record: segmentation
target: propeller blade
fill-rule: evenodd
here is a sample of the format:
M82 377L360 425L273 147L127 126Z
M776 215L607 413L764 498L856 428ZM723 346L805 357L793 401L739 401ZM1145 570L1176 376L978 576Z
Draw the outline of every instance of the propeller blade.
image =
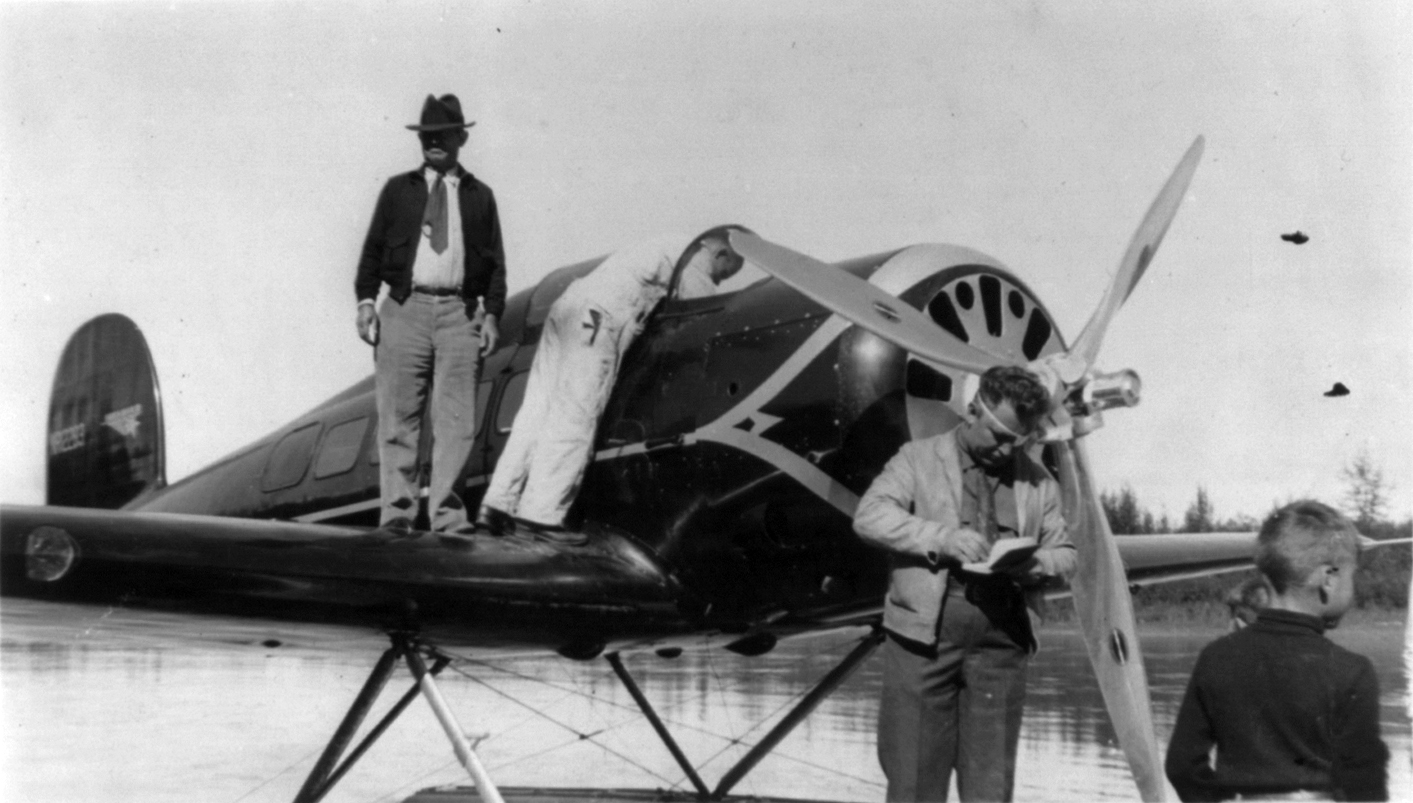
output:
M1012 360L991 354L961 341L931 320L928 316L867 281L808 256L770 242L750 233L732 229L729 235L732 247L743 257L809 298L841 316L931 363L978 374L996 365L1015 364Z
M1084 439L1057 445L1064 514L1077 549L1077 570L1070 582L1074 603L1093 667L1120 746L1125 752L1142 801L1163 801L1166 795L1163 762L1154 731L1149 694L1125 568L1094 488Z
M1093 364L1110 321L1116 311L1125 301L1144 274L1176 213L1199 163L1206 140L1198 135L1156 198L1136 231L1117 272L1095 311L1070 350L1070 354L1076 355L1081 359L1086 370Z

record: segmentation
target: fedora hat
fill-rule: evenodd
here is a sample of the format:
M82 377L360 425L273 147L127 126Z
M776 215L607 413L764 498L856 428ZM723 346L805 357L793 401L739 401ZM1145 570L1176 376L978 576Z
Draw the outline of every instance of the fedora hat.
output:
M468 128L475 125L475 120L469 123L465 122L460 103L456 95L446 94L439 99L429 94L424 103L419 124L406 125L408 129L421 132L430 131L439 131L462 128Z

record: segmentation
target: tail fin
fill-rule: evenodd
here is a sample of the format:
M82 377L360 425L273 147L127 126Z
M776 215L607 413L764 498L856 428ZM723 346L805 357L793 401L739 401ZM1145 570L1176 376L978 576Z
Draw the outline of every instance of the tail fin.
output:
M49 409L47 502L54 505L117 509L146 491L165 485L165 450L160 393L152 360L144 337L133 321L119 314L106 314L88 321L75 332L64 349L54 381Z

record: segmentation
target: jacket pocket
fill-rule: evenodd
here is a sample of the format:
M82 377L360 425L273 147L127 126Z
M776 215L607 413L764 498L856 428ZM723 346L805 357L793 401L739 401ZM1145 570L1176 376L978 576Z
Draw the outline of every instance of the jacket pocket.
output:
M410 264L410 251L411 237L401 237L399 238L391 238L385 245L383 257L383 267L389 269L400 269Z

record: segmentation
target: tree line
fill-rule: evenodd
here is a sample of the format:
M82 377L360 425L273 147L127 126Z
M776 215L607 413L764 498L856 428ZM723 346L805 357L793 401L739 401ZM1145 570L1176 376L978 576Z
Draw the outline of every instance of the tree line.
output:
M1113 533L1138 535L1162 533L1258 532L1263 519L1243 514L1219 519L1205 488L1199 485L1180 522L1171 521L1166 513L1156 516L1142 505L1133 489L1126 485L1118 490L1100 492L1100 502ZM1148 621L1208 621L1226 616L1225 595L1255 572L1241 572L1162 584L1137 589L1133 597L1139 618ZM1364 451L1360 453L1340 472L1347 488L1340 505L1362 534L1376 540L1413 536L1413 520L1391 521L1385 516L1391 488L1383 473ZM1410 574L1413 569L1413 549L1407 544L1371 549L1362 554L1356 582L1356 607L1363 609L1400 609L1407 608ZM1280 506L1273 504L1269 514Z

